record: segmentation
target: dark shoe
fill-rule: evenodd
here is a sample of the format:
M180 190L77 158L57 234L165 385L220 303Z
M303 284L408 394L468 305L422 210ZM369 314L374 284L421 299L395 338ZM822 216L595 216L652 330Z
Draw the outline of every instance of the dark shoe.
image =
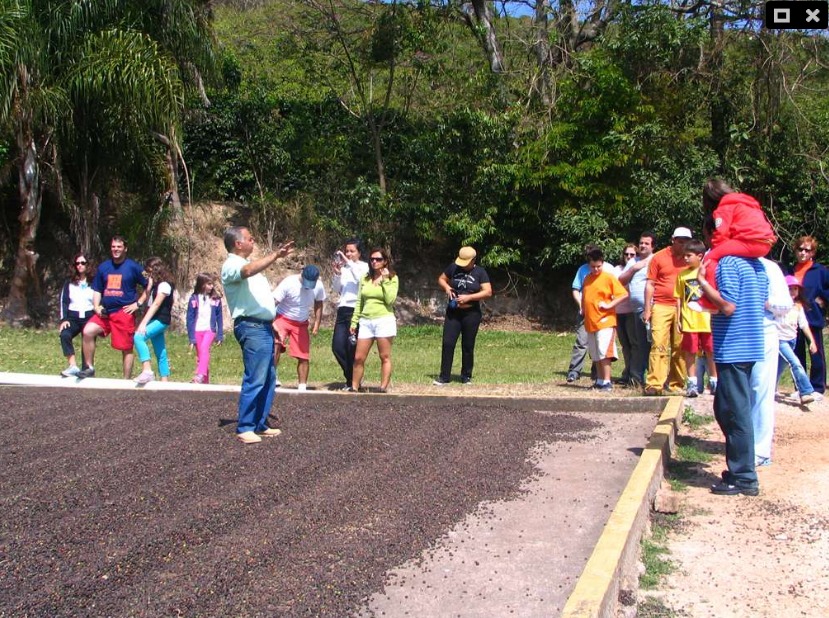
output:
M759 487L743 487L722 481L718 484L711 487L711 493L718 495L738 495L740 494L750 496L759 496Z
M613 387L612 383L606 383L604 384L594 384L592 388L595 390L602 392L611 392L613 391Z
M569 383L575 382L575 381L579 380L580 375L576 372L569 372L567 376L566 381Z
M439 379L434 380L432 384L435 386L443 386L449 383L449 381L445 381L439 378Z
M689 398L695 398L699 396L699 391L698 391L696 386L689 386L686 391L685 396Z
M472 379L467 377L465 377L461 379L462 386L463 385L471 385L472 383Z
M79 379L83 379L93 377L95 376L95 372L94 367L86 367L77 373L76 376Z
M662 396L662 390L652 386L649 386L644 389L644 395L647 396Z

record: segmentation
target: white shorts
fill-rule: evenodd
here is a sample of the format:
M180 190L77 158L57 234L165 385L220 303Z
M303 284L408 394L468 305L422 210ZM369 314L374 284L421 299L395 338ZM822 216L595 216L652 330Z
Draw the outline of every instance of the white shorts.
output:
M590 356L594 362L606 359L617 360L617 355L615 338L616 330L613 326L594 332L587 332L587 345Z
M397 333L396 324L396 317L393 315L390 315L372 319L364 318L359 319L358 339L390 338L395 337Z

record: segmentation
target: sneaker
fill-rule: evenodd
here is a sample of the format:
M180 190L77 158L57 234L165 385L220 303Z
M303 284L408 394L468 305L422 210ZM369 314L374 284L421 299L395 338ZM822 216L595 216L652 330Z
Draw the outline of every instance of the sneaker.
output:
M800 393L797 391L792 392L787 398L786 396L786 401L796 403L800 403Z
M348 384L346 384L338 389L338 390L343 391L350 392L353 390L351 386Z
M140 385L144 385L154 380L154 373L151 371L142 371L134 380L136 384Z
M694 384L693 386L689 386L686 391L685 396L689 398L695 398L699 396L699 391L698 391L696 386Z
M772 461L770 457L755 457L755 467L766 467L771 465Z
M80 368L76 365L72 365L63 371L59 374L63 377L73 377L77 376L80 372Z
M647 396L662 396L662 390L657 388L653 386L649 386L644 389L644 395Z
M84 379L96 376L95 375L95 370L93 366L89 366L77 372L76 377L79 379Z
M595 383L592 387L593 390L604 392L613 392L613 387L612 383L607 383L601 384Z
M267 428L262 431L255 433L259 436L270 437L276 437L282 434L281 429L277 428Z
M306 392L307 390L307 384L303 383L297 385L297 391L300 392Z
M576 372L569 372L566 379L567 383L571 383L576 381L579 380L580 375Z
M237 439L246 444L253 444L257 443L262 442L262 438L253 431L249 431L245 432L237 433Z
M205 382L205 377L200 374L196 374L192 380L192 383L199 384L204 384Z
M470 378L462 378L461 381L462 385L471 385L472 383L472 379Z
M444 381L440 379L437 379L433 381L432 385L435 386L443 386L449 383L449 381Z
M802 405L806 405L815 401L816 401L814 394L808 394L800 397L800 404Z
M709 386L709 391L712 396L716 395L717 386L716 382L715 384Z
M816 391L811 395L814 397L814 401L819 402L823 401L824 397L823 394L820 393Z
M726 481L723 481L711 487L711 493L718 495L738 495L740 494L750 496L759 496L759 487L744 487L727 483Z

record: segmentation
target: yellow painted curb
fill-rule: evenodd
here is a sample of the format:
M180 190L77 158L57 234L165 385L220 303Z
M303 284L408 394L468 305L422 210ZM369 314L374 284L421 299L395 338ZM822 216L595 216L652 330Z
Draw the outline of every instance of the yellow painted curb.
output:
M672 450L683 402L682 397L671 397L663 409L657 424L592 553L561 614L565 618L615 617L621 580L626 577L634 576L638 553L638 545L645 527L654 495L659 487Z

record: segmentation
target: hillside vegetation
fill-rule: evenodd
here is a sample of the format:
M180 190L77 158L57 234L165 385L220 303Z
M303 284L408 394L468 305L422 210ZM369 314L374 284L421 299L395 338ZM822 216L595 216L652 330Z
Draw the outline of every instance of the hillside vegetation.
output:
M1 108L4 216L2 266L7 319L20 322L35 308L50 266L36 255L67 256L78 247L101 254L110 233L126 234L138 259L157 252L176 262L192 252L192 238L166 234L170 221L187 222L192 204L227 203L265 240L292 237L324 256L344 237L356 234L411 261L427 254L446 261L461 243L477 246L487 267L505 280L543 289L569 278L586 242L597 242L615 259L624 243L649 228L666 241L675 225L702 226L700 188L707 176L718 175L760 199L781 239L772 257L790 259L787 247L802 232L828 240L829 86L827 37L811 32L767 31L759 26L762 3L695 4L678 11L661 3L525 3L530 16L501 16L487 3L315 0L228 0L224 2L154 0L149 4L109 0L97 19L67 21L78 31L54 28L41 49L67 48L38 82L58 93L54 98L26 99L20 82L3 82L0 100L19 103ZM157 56L158 75L168 75L169 105L153 116L137 115L128 79L83 81L79 66L102 66L104 51L80 44L116 26L140 38ZM1 0L0 63L6 76L35 58L22 53L26 24L51 19L81 2ZM35 185L21 185L27 152L40 167ZM137 7L157 9L159 19L150 24ZM26 103L38 112L30 117L16 115Z

